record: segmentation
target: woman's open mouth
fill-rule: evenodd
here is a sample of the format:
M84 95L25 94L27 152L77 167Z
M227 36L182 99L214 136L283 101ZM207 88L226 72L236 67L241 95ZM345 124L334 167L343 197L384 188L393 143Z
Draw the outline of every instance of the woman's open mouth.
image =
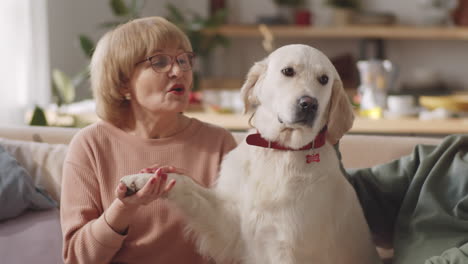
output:
M183 85L175 85L167 92L177 95L183 95L185 93L185 89Z

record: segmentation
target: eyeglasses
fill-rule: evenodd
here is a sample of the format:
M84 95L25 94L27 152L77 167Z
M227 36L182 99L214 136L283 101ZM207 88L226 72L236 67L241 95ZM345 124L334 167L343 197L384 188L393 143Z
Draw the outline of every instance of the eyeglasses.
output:
M182 71L188 71L192 69L193 61L195 54L191 52L186 52L173 56L166 54L157 54L149 57L144 60L137 63L135 65L148 61L149 61L154 71L162 73L168 72L172 67L175 61L176 61Z

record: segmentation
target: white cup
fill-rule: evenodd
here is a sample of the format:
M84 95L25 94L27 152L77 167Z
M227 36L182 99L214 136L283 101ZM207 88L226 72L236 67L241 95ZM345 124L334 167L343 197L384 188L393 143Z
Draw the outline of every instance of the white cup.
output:
M410 114L414 113L416 107L415 106L415 99L413 96L409 95L390 95L388 96L387 97L387 108L389 112L395 113L406 114Z

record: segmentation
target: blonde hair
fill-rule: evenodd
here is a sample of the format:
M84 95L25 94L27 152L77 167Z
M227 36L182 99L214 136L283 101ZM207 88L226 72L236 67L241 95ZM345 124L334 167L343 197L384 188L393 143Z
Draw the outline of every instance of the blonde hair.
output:
M123 90L128 83L135 68L137 63L152 55L155 50L170 47L180 48L186 51L193 51L188 37L179 28L172 23L161 17L149 17L145 18L136 19L121 25L106 33L99 41L93 54L90 65L91 85L96 103L96 114L102 119L120 127L130 118L130 104L124 99Z

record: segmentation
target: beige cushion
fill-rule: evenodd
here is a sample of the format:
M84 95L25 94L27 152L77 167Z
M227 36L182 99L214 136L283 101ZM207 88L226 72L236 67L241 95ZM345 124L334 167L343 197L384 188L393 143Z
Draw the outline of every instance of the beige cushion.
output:
M68 144L71 139L75 133L79 131L79 128L50 127L32 126L0 126L0 138L7 138L11 139L28 141L43 142L55 144L59 143L62 144Z
M417 144L424 144L435 145L441 142L443 138L423 137L395 136L380 136L358 135L345 135L340 142L340 149L342 156L343 166L346 168L364 168L373 166L379 164L386 163L398 158L412 153L412 151Z
M63 144L52 144L15 140L0 138L0 144L17 160L20 165L26 169L33 179L35 185L43 187L58 203L60 199L61 181L63 163L67 150L67 146Z

